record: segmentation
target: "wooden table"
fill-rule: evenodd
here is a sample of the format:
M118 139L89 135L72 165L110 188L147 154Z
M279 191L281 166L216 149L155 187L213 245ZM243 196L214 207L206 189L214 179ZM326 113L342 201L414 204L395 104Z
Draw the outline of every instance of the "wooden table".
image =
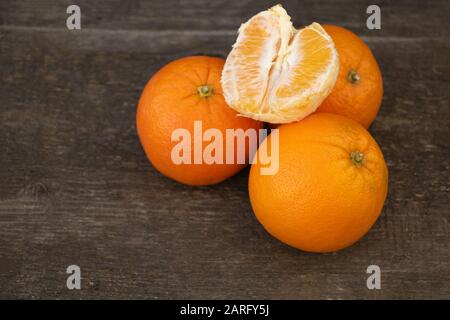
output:
M141 90L151 75L169 61L184 56L202 54L225 57L234 41L240 23L276 2L251 0L195 1L108 1L0 0L0 298L142 298L149 299L208 298L377 299L450 298L450 249L449 245L450 159L450 1L375 1L381 8L382 30L366 29L366 7L374 1L329 0L283 1L296 26L316 22L339 24L359 34L373 50L382 70L385 93L381 110L370 130L383 149L390 170L389 193L382 215L368 235L352 247L334 254L307 254L288 247L269 236L254 218L249 203L247 189L248 169L219 185L207 187L187 187L163 177L147 161L136 135L135 110ZM73 2L81 6L82 30L69 31L66 27L66 7ZM82 290L66 289L66 267L72 264L80 266L82 274ZM372 264L380 265L382 275L382 290L368 290L366 268Z

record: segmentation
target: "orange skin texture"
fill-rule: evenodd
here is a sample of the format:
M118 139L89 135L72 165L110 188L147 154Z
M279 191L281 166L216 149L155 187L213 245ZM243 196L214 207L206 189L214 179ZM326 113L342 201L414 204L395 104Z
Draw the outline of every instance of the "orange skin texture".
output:
M350 31L341 27L329 25L322 26L332 38L339 55L340 63L340 68L338 77L334 87L330 94L318 108L316 112L323 112L339 114L355 120L361 124L367 129L374 120L379 110L381 104L383 93L383 86L381 73L378 64L370 49L360 38ZM351 83L347 78L350 70L355 70L358 74L360 78L356 83Z
M301 121L279 126L279 171L274 175L260 175L261 164L256 162L252 165L249 180L249 192L251 204L256 217L269 233L286 244L305 251L314 252L334 252L352 245L367 233L380 214L387 194L388 180L388 171L381 150L368 131L355 121L338 115L323 113L315 113ZM361 166L357 166L350 158L353 151L363 152L365 161ZM260 145L269 144L267 151L271 150L272 134Z
M245 130L250 128L261 129L264 123L236 115L238 114L228 106L223 98L220 80L224 63L224 59L204 56L192 56L176 60L168 64L161 69L149 80L142 93L138 106L136 120L137 130L141 143L148 158L155 168L164 175L184 184L193 185L206 185L218 183L233 175L243 168L245 164L213 164L194 164L194 121L201 120L203 133L210 128L217 128L223 134L224 156L226 148L225 130L241 128ZM186 128L191 134L191 164L174 164L171 158L172 148L180 142L171 140L172 131L180 128ZM211 96L201 97L196 88L207 84L212 90ZM211 142L203 142L203 149ZM235 139L235 151L237 151L237 139ZM248 160L248 147L246 152Z

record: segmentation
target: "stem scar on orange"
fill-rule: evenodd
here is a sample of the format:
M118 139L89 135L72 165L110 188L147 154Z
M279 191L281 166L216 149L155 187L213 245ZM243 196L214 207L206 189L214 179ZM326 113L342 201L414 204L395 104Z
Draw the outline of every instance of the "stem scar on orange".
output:
M381 150L367 130L355 121L338 115L323 113L316 113L299 122L279 126L279 171L274 175L261 175L262 164L257 162L252 165L249 180L249 192L251 204L256 217L270 234L285 243L301 250L313 252L333 252L350 246L367 233L380 214L387 194L388 172ZM272 139L270 134L259 148L271 148Z
M246 130L252 128L256 130L262 128L263 123L244 117L239 117L235 111L228 107L223 97L220 79L224 63L224 59L204 56L193 56L176 60L166 65L153 76L145 87L139 101L136 119L137 130L141 143L148 158L155 168L163 174L179 182L190 185L207 185L220 182L233 175L246 165L235 162L231 164L223 163L194 163L194 152L187 155L191 157L191 163L176 164L172 161L171 154L172 150L180 142L172 141L172 133L178 129L186 129L191 135L190 150L194 150L194 125L195 121L201 121L203 131L213 128L225 137L227 129L241 129ZM239 154L237 148L243 147L234 140L235 154ZM206 141L202 141L202 151L210 144ZM222 154L226 154L226 141L224 141ZM247 145L245 150L239 150L249 156Z
M316 112L325 112L339 114L350 118L360 123L367 129L375 118L378 112L382 100L383 90L382 76L377 62L370 49L360 38L350 31L341 27L330 25L322 26L333 40L338 53L340 66L338 78L330 94L318 108Z

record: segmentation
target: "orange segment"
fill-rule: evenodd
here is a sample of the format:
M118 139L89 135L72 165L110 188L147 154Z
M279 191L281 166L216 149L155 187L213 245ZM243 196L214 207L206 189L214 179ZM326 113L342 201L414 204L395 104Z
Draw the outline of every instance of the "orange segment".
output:
M338 73L338 58L332 39L319 24L315 23L298 31L294 28L286 11L278 5L253 17L240 28L238 38L226 61L222 76L222 84L225 98L228 104L242 115L258 120L274 123L285 123L299 120L314 112L330 92L336 80Z
M257 112L264 98L268 84L270 71L273 63L276 58L282 44L286 46L292 31L291 27L286 28L284 25L292 26L290 19L287 15L282 15L276 10L267 10L256 15L240 27L239 31L239 35L228 58L228 67L223 69L222 84L224 92L232 103L243 107L251 112ZM282 32L288 33L285 36Z
M286 62L287 68L283 70L277 84L272 92L269 103L273 107L278 110L299 109L309 111L305 109L310 108L309 113L313 112L323 99L323 95L328 95L336 79L337 74L336 70L337 56L333 50L334 46L330 38L317 23L313 24L299 31L294 37L291 43L290 50L286 58Z

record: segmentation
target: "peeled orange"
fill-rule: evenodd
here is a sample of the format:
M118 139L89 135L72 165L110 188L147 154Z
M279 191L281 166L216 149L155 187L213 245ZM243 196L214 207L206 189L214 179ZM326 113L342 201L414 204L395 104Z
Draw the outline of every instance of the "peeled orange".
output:
M318 23L314 23L300 30L295 29L288 14L280 4L270 9L259 13L240 27L238 38L226 60L221 79L225 99L230 106L242 115L251 118L272 123L286 123L300 120L316 110L332 89L336 80L339 70L338 56L332 39Z

